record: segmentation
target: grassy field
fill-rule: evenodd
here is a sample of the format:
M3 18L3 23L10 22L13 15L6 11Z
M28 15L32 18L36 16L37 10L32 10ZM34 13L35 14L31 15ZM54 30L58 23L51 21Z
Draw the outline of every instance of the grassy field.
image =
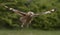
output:
M30 30L26 29L28 30L24 29L26 30L0 30L0 35L60 35L60 31L48 31L36 30Z

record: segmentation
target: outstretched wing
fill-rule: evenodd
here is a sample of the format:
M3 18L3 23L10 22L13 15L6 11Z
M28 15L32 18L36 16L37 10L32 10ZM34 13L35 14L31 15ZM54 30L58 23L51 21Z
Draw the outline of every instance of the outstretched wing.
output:
M52 10L40 13L35 14L35 16L47 14L49 14L55 11L55 9L52 9Z
M55 11L55 9L51 9L53 10L47 11L42 13L42 15L47 14L49 14Z
M12 11L21 16L25 16L27 14L25 13L20 11L13 8L9 8L8 6L3 6L6 8Z

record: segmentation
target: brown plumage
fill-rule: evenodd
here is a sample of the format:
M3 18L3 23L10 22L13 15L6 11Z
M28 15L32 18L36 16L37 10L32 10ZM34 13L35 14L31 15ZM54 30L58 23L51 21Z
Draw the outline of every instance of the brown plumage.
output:
M51 13L55 11L55 9L53 9L49 11L44 12L41 14L35 14L35 13L30 11L27 13L22 12L13 8L9 8L8 6L3 6L6 8L10 10L11 10L22 17L20 17L21 24L22 22L21 27L25 27L23 26L26 25L28 27L31 22L33 19L33 17L40 15L47 14Z

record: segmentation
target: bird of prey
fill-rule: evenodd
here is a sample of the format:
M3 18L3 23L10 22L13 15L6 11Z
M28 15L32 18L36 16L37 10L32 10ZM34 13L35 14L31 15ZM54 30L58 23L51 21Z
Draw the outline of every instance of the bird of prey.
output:
M6 8L10 10L11 10L17 14L21 16L19 20L20 20L22 24L21 25L22 29L24 26L27 26L27 28L32 21L34 16L35 17L39 15L42 15L51 13L55 11L55 9L51 9L50 11L47 11L40 14L35 14L34 12L30 11L26 13L20 11L13 8L9 8L8 6L3 6Z

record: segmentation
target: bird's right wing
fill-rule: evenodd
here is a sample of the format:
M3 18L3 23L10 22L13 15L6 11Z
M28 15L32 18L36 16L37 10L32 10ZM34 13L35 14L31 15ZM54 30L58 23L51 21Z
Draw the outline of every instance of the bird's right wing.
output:
M8 6L3 6L6 8L12 11L21 16L25 16L27 14L25 13L20 11L13 8L9 8Z

